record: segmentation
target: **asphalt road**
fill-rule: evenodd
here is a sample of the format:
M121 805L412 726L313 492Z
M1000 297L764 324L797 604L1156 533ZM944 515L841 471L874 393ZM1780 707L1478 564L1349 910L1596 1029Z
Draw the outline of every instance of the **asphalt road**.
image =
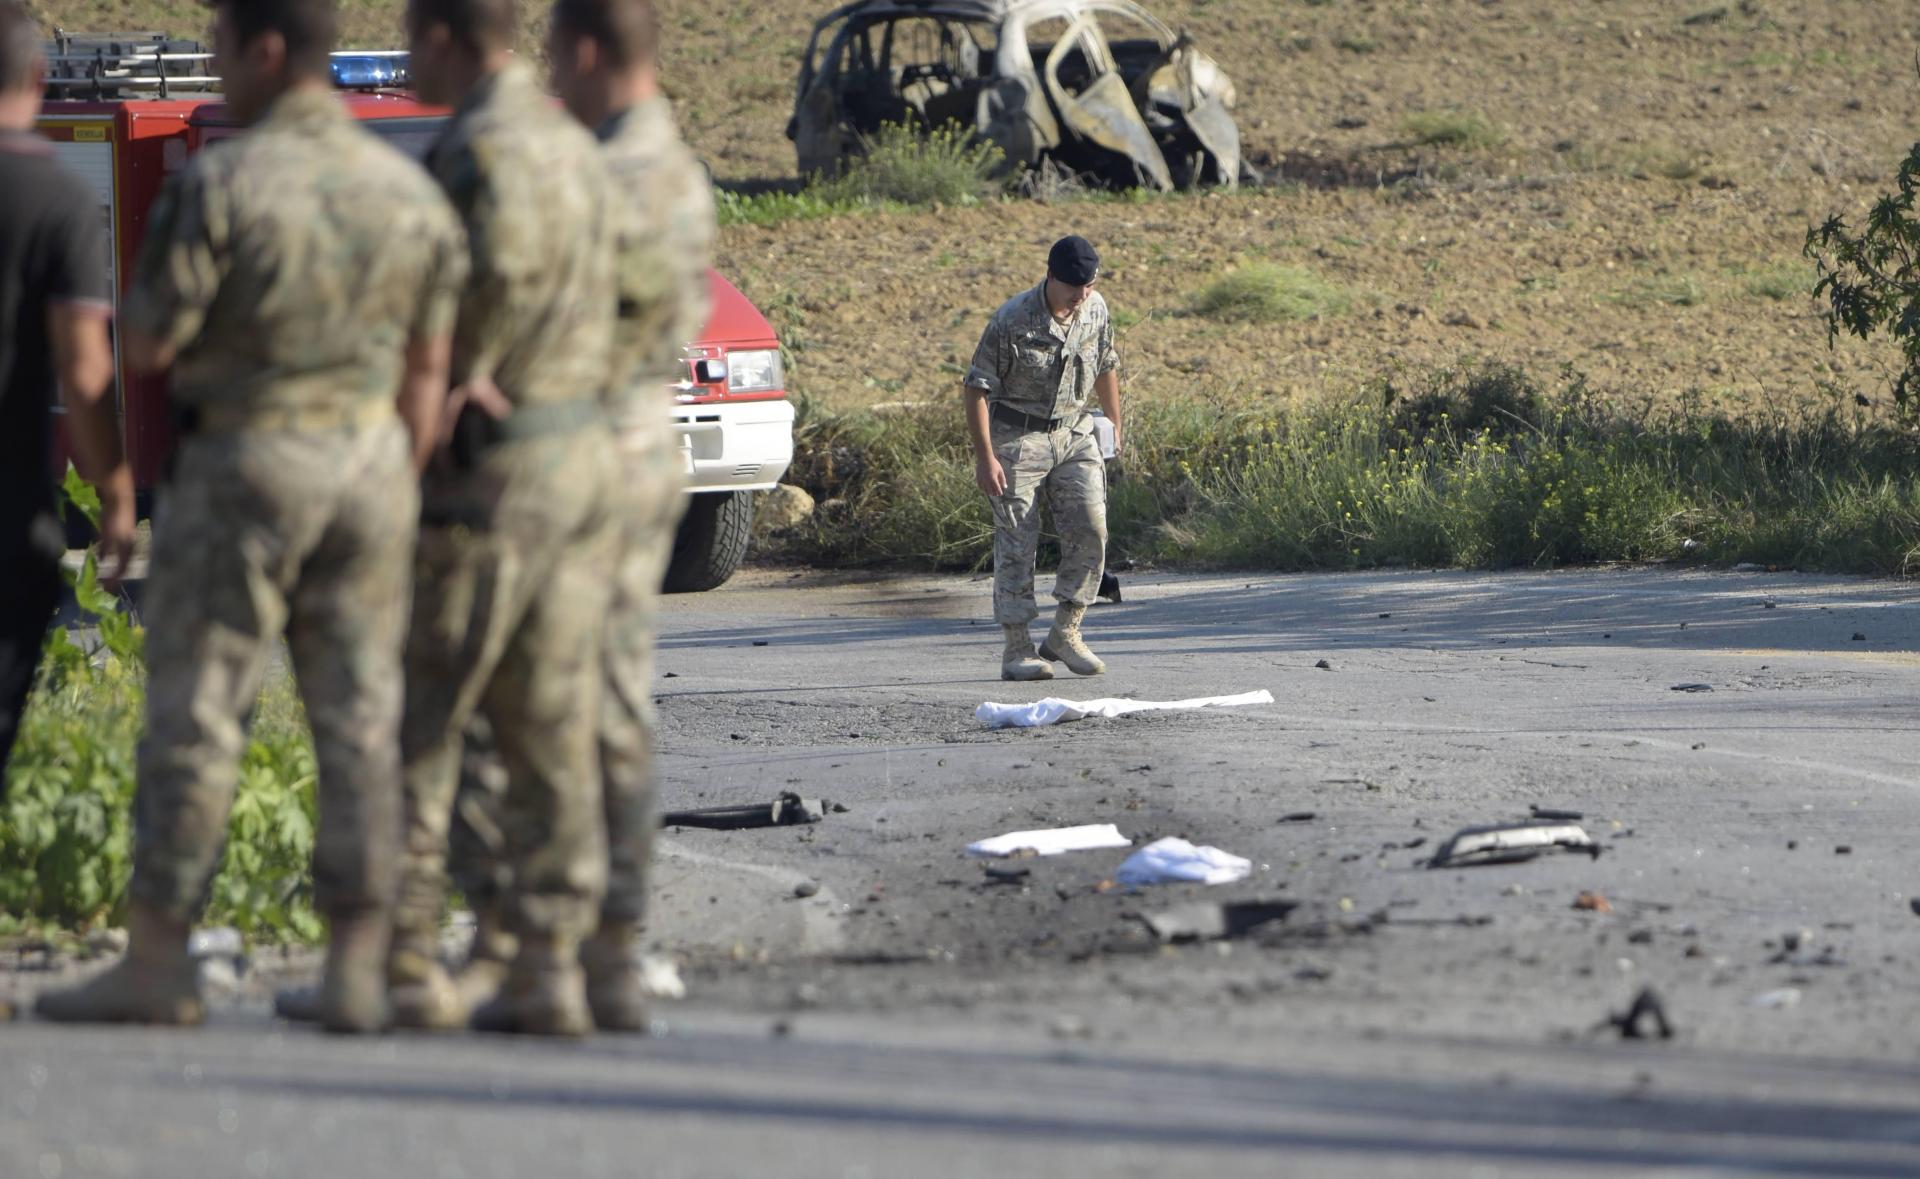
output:
M252 996L197 1033L74 1031L27 1022L0 1028L0 1175L975 1175L1018 1171L1142 1175L1920 1174L1920 1065L1916 1065L1916 692L1920 591L1897 583L1771 575L1614 571L1496 576L1126 577L1127 602L1095 610L1088 635L1112 668L1100 679L1002 684L984 579L857 579L760 571L715 594L670 600L660 685L665 802L672 807L762 801L787 788L846 807L805 829L670 832L663 840L654 941L681 956L690 997L661 1005L653 1039L534 1046L475 1037L343 1043L275 1026ZM1125 851L1025 860L1028 878L990 883L964 843L1007 830L1111 821L1136 842L1178 834L1252 859L1249 881L1122 891L1107 885ZM1423 861L1459 826L1524 817L1532 805L1571 809L1605 852L1453 871ZM1119 695L1162 700L1263 689L1276 704L988 733L971 716L980 702ZM1289 917L1232 942L1158 947L1138 916L1198 899L1296 901ZM1675 1037L1625 1041L1605 1021L1649 985L1662 997ZM1607 912L1573 907L1583 890L1607 897Z

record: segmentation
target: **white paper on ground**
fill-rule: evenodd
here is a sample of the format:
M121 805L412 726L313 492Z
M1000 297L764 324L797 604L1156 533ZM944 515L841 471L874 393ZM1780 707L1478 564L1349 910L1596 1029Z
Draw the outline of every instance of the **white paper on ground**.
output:
M976 709L976 718L990 729L1013 727L1038 727L1095 716L1108 718L1141 711L1180 710L1274 703L1271 691L1259 690L1235 695L1197 698L1170 702L1143 701L1119 698L1106 698L1084 701L1048 697L1031 704L1005 704L985 702Z
M970 843L966 850L971 856L998 858L1029 850L1039 855L1052 855L1075 851L1131 847L1131 839L1120 834L1113 823L1011 833Z
M1115 882L1127 886L1180 882L1195 882L1211 885L1235 882L1247 878L1251 870L1250 861L1210 846L1197 847L1184 839L1167 837L1140 849L1126 859L1115 873Z

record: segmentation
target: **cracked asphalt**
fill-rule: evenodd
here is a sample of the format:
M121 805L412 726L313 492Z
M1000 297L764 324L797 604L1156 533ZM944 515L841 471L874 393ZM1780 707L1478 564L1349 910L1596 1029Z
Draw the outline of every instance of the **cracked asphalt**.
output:
M1535 574L1125 575L1126 603L1096 608L1087 629L1110 674L1018 685L999 682L988 582L970 577L873 578L761 569L716 593L669 599L660 663L662 801L670 808L763 801L787 789L845 806L812 827L664 834L652 941L680 957L690 997L659 1006L655 1038L568 1046L409 1037L343 1044L274 1025L255 994L195 1034L0 1027L0 1175L972 1175L1038 1168L1110 1175L1920 1174L1920 1064L1916 1064L1916 684L1920 589L1903 583L1762 573L1607 570ZM991 882L963 845L1012 829L1111 822L1139 843L1176 834L1250 858L1251 879L1227 886L1110 887L1123 850L1025 860L1026 878ZM1602 854L1553 853L1523 864L1436 871L1425 860L1460 826L1525 818L1533 806L1575 810ZM1117 696L1163 700L1264 689L1276 704L987 733L972 717L979 702ZM1138 915L1188 900L1296 901L1289 917L1231 942L1159 947ZM1648 986L1662 998L1675 1038L1625 1041L1606 1021Z

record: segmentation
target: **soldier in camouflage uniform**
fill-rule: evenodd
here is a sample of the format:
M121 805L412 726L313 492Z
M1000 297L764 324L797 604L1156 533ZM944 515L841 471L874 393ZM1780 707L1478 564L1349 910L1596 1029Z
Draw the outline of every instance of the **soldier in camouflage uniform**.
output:
M603 404L613 379L615 206L612 187L594 139L555 108L509 51L517 25L511 0L411 0L407 16L413 76L422 99L457 107L427 162L467 226L473 271L461 297L451 362L458 416L446 460L429 469L424 487L418 587L407 651L407 701L402 731L406 792L406 845L389 976L397 1023L418 1027L474 1026L495 1030L582 1036L592 1029L577 948L595 927L608 869L595 743L602 638L618 537L612 498L617 463ZM505 922L520 944L499 999L469 1014L437 958L439 917L444 903L448 826L459 776L463 732L476 709L486 716L508 772L501 826L513 886L504 900Z
M1098 274L1098 255L1084 238L1069 235L1051 247L1047 276L1039 285L1009 300L995 313L981 339L964 382L966 414L976 462L976 482L992 502L995 519L994 613L1004 632L1003 680L1051 679L1054 660L1080 675L1100 674L1105 668L1081 636L1081 623L1101 584L1106 536L1104 463L1088 409L1095 398L1113 425L1116 451L1121 443L1120 393L1112 323L1103 297L1092 289ZM1039 495L1045 490L1062 549L1053 592L1058 604L1054 625L1036 654L1028 628L1035 615L1034 572L1039 529Z
M559 0L552 9L548 47L554 87L574 118L595 129L619 190L625 224L620 236L617 355L623 373L610 410L621 461L621 552L603 654L599 752L611 871L596 933L582 947L591 1013L599 1030L644 1031L647 1017L634 956L645 910L647 866L657 821L652 780L654 652L658 599L684 503L684 477L665 387L684 373L683 346L703 328L710 306L709 267L715 233L715 205L704 170L681 139L657 79L658 19L649 0ZM469 1002L500 985L513 945L490 895L501 888L497 791L500 775L470 756L455 817L456 878L480 915L474 951L459 980Z
M316 1014L335 1031L375 1031L386 1023L384 970L399 848L401 667L418 511L417 460L430 451L445 390L449 334L466 258L454 212L419 168L350 119L329 87L333 0L226 0L217 8L215 45L230 112L250 128L233 142L196 156L156 205L123 309L122 350L129 369L154 373L174 364L172 395L185 420L175 471L163 494L147 591L148 720L138 759L129 954L114 969L80 989L43 996L38 1010L56 1020L197 1023L203 1011L187 946L188 922L204 902L223 847L248 717L279 638L285 633L315 739L320 817L314 856L315 894L333 935Z

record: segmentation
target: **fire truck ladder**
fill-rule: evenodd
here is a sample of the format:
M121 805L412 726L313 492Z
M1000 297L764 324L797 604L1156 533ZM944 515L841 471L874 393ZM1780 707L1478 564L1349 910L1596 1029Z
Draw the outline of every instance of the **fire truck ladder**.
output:
M107 100L130 96L128 92L165 99L177 88L194 94L217 90L221 78L210 72L213 54L194 41L176 40L161 32L131 32L74 35L57 29L54 41L47 45L48 94L55 98ZM342 88L376 88L408 84L408 53L394 50L348 50L331 53L331 72L335 85Z

